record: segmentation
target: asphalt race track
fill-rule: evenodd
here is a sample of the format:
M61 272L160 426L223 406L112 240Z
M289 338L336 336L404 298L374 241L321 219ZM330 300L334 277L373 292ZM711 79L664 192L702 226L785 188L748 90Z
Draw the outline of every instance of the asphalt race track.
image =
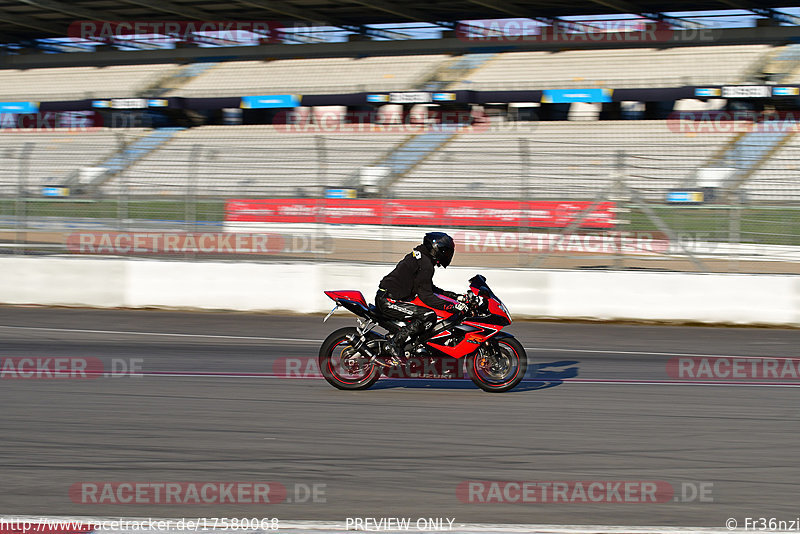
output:
M785 379L761 386L745 379L710 385L703 382L676 384L667 369L670 359L685 355L800 358L800 330L517 322L509 328L528 350L531 378L510 394L486 394L466 380L383 380L369 392L339 392L320 379L289 379L270 376L279 358L315 357L321 340L333 329L354 323L343 310L325 325L319 317L149 311L110 311L0 307L0 357L101 359L105 369L135 363L141 375L78 379L1 379L0 507L6 514L153 517L269 517L344 521L348 517L450 517L458 522L646 525L722 527L728 518L762 517L794 520L800 513L800 461L797 456L800 419L800 379ZM74 484L83 482L270 481L285 485L290 502L269 505L93 504L73 502L68 491ZM468 480L523 481L667 481L676 489L677 500L664 503L463 503L456 493L459 484ZM309 502L303 488L318 487L317 503ZM712 488L704 500L690 494L698 487Z

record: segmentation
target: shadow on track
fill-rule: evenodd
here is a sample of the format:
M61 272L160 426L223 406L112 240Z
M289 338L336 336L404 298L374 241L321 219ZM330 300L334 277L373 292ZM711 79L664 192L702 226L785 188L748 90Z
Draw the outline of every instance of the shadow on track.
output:
M578 377L578 367L579 361L573 360L562 360L558 361L545 363L529 364L526 376L520 384L508 393L531 391L550 388L563 384L564 379ZM464 378L445 379L441 378L383 378L376 383L372 389L390 389L394 388L425 389L479 390L471 380Z

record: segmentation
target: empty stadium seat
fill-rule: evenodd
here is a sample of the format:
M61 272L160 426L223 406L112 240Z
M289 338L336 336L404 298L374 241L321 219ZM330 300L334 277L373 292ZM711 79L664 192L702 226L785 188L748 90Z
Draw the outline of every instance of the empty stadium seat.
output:
M500 54L452 87L458 89L495 90L548 89L586 87L607 87L615 88L739 83L749 67L772 48L767 45L733 45L723 46L679 47L666 49L644 48L625 49L510 52Z
M54 129L49 131L11 132L0 131L0 194L13 196L17 193L21 175L24 183L29 191L36 192L42 185L60 185L71 175L84 167L90 167L99 164L121 149L123 140L129 142L148 131L140 129L104 129L93 131L75 131ZM31 146L24 163L21 159L25 145Z
M146 65L122 65L102 67L71 67L41 68L21 70L13 69L0 69L0 101L27 101L72 100L99 98L118 98L138 96L142 91L168 73L177 68L176 64L150 64Z
M800 139L795 134L786 144L781 147L741 186L746 195L746 198L752 201L769 201L779 200L783 202L795 202L800 201L800 157Z
M639 190L649 199L662 200L667 189L675 187L685 180L734 134L722 133L689 135L671 132L666 121L607 121L591 122L568 122L512 123L473 133L462 133L396 183L393 190L394 196L402 198L418 197L423 190L426 197L453 198L487 198L590 199L612 183L617 170L618 154L624 154L626 182Z
M368 91L384 91L412 89L427 79L449 55L425 55L397 56L378 56L359 58L284 59L269 61L233 61L219 64L180 88L171 92L169 96L200 97L218 97L248 95L290 93L338 93Z
M183 195L191 185L197 195L226 197L235 196L320 196L326 187L337 187L356 177L361 168L375 163L405 138L407 134L387 133L334 133L322 134L285 132L272 126L206 126L185 131L176 135L162 147L144 157L124 173L108 182L102 190L107 194L116 194L122 186L131 195ZM192 153L196 146L199 151L197 161L192 160Z

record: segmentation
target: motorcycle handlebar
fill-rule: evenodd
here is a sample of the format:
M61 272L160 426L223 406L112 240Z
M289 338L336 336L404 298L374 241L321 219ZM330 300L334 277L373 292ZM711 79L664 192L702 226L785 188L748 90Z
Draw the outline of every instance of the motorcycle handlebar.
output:
M484 306L485 302L484 297L475 294L471 292L467 292L464 296L468 306L469 306L469 312L473 314L480 311L480 309Z

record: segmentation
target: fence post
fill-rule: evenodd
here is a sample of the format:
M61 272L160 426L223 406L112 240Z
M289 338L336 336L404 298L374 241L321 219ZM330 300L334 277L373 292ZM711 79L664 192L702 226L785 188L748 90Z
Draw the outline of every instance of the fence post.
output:
M199 144L193 144L189 156L184 207L184 232L189 233L196 229L196 198L195 189L196 175L202 158L203 150L203 146ZM187 250L184 256L188 259L193 259L195 254Z
M324 213L326 205L325 194L327 179L327 156L326 145L324 137L320 135L315 135L315 147L317 154L317 193L318 202L317 223L313 231L309 235L308 243L309 251L318 262L320 258L320 253L317 249L318 244L322 242L327 232L327 227L325 223L326 214ZM297 241L293 236L292 240Z
M199 144L194 144L191 149L189 160L189 167L187 171L187 180L185 196L184 215L184 228L186 232L190 232L196 228L196 195L195 191L196 183L196 176L202 155L203 146Z
M117 138L120 149L120 154L123 159L122 169L118 175L118 179L119 187L117 199L117 226L120 232L124 232L127 228L127 219L129 218L128 207L128 197L127 184L125 180L125 174L128 168L130 155L128 149L127 142L123 133L118 133Z
M732 196L733 204L730 209L729 232L729 245L731 245L731 254L729 262L729 269L737 273L740 268L739 263L741 239L741 227L742 195L742 191L736 191Z
M521 169L520 176L520 197L522 209L521 210L517 243L519 255L519 263L520 267L528 266L529 260L528 254L524 248L531 231L529 216L530 208L529 187L530 181L529 177L530 171L530 157L528 139L520 137L519 142Z
M614 241L614 253L613 260L614 270L624 270L624 254L622 247L624 242L622 232L619 221L619 212L614 212L616 236L613 236ZM625 183L625 151L619 150L616 154L615 170L618 183ZM616 204L614 208L620 208Z
M19 157L18 180L18 192L15 204L15 215L17 226L16 239L15 239L17 246L15 252L18 254L25 254L25 245L27 241L27 203L26 195L28 173L29 169L29 160L33 147L33 142L26 142L21 149Z

